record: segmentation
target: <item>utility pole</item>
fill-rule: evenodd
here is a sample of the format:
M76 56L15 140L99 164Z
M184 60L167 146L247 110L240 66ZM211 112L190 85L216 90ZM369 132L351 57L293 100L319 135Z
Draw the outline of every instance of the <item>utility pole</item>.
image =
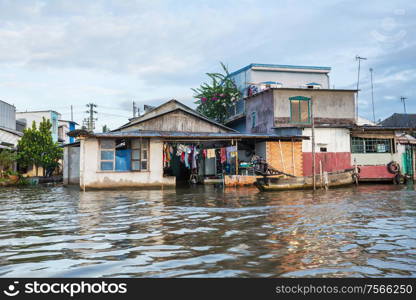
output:
M371 91L372 103L373 119L374 124L376 123L375 112L374 100L373 87L373 69L371 68L368 70L370 71L371 81Z
M312 174L313 188L314 192L316 190L316 186L315 167L315 163L316 165L315 158L315 124L314 119L313 102L313 98L311 95L310 100L310 110L312 126L311 129L311 133L312 153Z
M401 96L400 99L403 104L404 108L404 114L407 114L406 110L406 106L405 102L407 99L407 97L405 97Z
M365 60L368 58L361 57L358 55L357 54L356 59L358 62L358 72L357 85L357 89L356 106L356 117L357 121L358 119L359 107L358 109L359 104L358 99L359 101L359 89L360 71L360 66L361 60Z
M137 108L134 100L133 102L133 118L137 117L136 116L136 112Z
M73 121L73 105L70 106L71 110L71 121Z
M89 109L85 112L89 114L89 117L86 119L84 119L84 123L86 120L88 132L89 131L92 132L95 128L95 122L97 119L98 118L94 118L94 114L98 114L96 113L98 112L93 109L97 107L97 105L93 103L90 103L86 105Z

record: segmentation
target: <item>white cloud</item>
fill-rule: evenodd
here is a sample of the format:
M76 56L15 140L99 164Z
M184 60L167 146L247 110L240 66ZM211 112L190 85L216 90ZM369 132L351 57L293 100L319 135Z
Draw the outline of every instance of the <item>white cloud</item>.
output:
M192 104L192 88L205 80L205 72L219 71L219 61L225 62L232 70L253 62L310 65L325 65L333 67L330 80L337 87L355 87L356 69L355 55L359 54L369 59L363 65L360 99L365 106L369 98L368 67L375 67L376 96L391 95L408 92L410 98L412 93L407 86L415 76L415 43L413 29L415 25L414 1L384 1L379 6L369 2L347 1L321 1L312 5L306 1L265 1L260 4L256 1L120 1L116 0L90 1L22 1L0 0L0 67L9 75L0 86L0 96L24 109L72 104L82 107L89 101L122 109L133 99L143 103L156 103L173 98ZM376 38L375 33L398 37L396 33L405 32L398 40ZM379 109L384 114L391 111L380 104ZM394 11L401 11L400 17ZM409 103L409 109L416 108ZM124 120L115 118L114 122Z

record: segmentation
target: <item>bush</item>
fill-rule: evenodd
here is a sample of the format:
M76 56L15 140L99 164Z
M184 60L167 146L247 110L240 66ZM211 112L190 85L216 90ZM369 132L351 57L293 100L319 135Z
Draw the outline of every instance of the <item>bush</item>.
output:
M13 152L9 150L6 149L0 150L0 178L3 171L7 171L13 168L13 164L16 160L16 154Z

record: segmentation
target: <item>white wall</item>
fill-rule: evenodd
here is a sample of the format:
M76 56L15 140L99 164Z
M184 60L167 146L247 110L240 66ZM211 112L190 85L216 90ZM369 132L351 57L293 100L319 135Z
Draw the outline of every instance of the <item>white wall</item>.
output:
M349 129L341 128L315 128L315 142L316 146L315 151L319 153L320 147L326 147L328 152L351 152L350 141L350 133ZM312 143L311 139L307 140L304 140L302 144L302 152L312 152ZM311 138L312 135L311 128L304 128L302 135L307 136Z
M40 121L41 123L43 119L43 117L51 121L52 124L52 116L52 115L56 115L56 121L55 128L56 132L54 132L54 128L53 123L51 128L52 132L52 136L55 142L58 140L58 121L61 117L61 115L52 111L40 111L36 112L17 112L16 115L16 119L19 120L24 119L26 122L26 128L28 128L32 127L32 124L34 120L36 123L37 128L39 128Z
M387 165L389 162L394 161L398 162L401 166L401 157L400 153L393 153L395 154L387 153L351 153L351 162L352 166L355 162L358 165Z
M89 138L85 140L82 138L81 143L80 176L80 185L81 189L86 188L103 188L128 187L175 185L176 181L175 177L163 177L163 141L158 139L150 139L149 160L149 171L139 172L134 172L128 171L124 172L108 171L101 171L99 167L100 163L100 157L99 144L97 138Z
M405 145L403 144L396 143L396 153L351 153L351 164L354 164L354 162L358 165L370 165L368 166L377 165L386 165L393 160L399 164L401 168L403 168L402 163L402 156L405 151ZM396 132L396 136L400 136L401 133Z
M274 81L282 83L282 87L291 88L301 88L305 87L305 84L313 82L321 84L321 88L325 89L329 88L328 83L328 76L323 73L310 73L294 72L290 72L278 71L280 72L272 71L262 71L252 70L251 75L251 83L258 83L266 81Z
M28 128L32 127L32 124L34 120L36 122L36 126L39 127L40 122L42 122L42 118L45 117L45 119L51 119L51 114L48 110L48 112L17 112L16 115L16 119L24 119L26 122L26 128Z
M275 117L290 117L290 103L289 98L295 96L313 97L313 106L315 118L340 119L348 119L352 122L355 118L355 98L353 91L335 91L337 90L327 91L306 89L302 90L292 90L276 89L273 91L274 95L274 105Z

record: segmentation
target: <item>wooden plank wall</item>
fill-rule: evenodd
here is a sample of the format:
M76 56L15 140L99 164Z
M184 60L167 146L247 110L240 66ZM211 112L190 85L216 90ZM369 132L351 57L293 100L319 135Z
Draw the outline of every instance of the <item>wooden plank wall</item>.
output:
M122 131L130 131L136 129L145 130L168 131L193 132L213 132L215 133L230 132L230 131L192 115L182 111L173 111L160 116L142 122L124 129Z
M284 172L290 174L297 176L303 176L303 164L302 145L302 141L274 141L272 142L266 142L266 161L274 168Z

